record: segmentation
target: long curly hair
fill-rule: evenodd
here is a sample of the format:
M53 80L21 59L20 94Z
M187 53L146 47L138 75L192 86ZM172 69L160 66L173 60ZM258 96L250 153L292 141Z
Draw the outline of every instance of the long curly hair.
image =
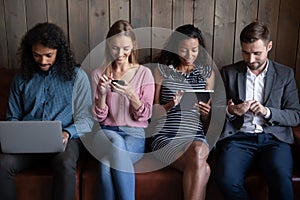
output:
M178 46L181 40L192 38L198 39L199 45L205 48L205 46L201 31L201 30L191 24L186 24L181 26L175 29L175 30L168 39L167 44L166 42L165 46L158 56L154 59L154 63L155 62L166 65L172 65L176 67L180 65L180 59L178 53Z
M49 48L58 50L57 51L56 59L54 64L57 65L58 74L62 76L66 80L72 80L75 75L75 67L79 67L80 65L76 63L74 56L71 50L66 36L62 29L58 26L52 23L44 22L46 23L39 23L36 25L25 34L22 39L21 44L18 50L18 56L19 54L22 75L25 81L30 80L33 76L39 69L38 64L34 59L32 51L32 46L39 43Z

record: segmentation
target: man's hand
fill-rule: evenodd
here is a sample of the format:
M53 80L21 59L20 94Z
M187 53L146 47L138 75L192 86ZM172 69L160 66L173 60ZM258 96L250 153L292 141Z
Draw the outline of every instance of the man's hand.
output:
M63 142L64 144L67 143L70 136L68 132L67 131L63 131L62 134Z
M245 101L239 104L234 104L231 98L228 102L228 112L232 115L242 116L243 115L249 110L251 105L251 101Z
M267 114L267 110L266 107L265 107L256 100L243 101L245 102L238 104L235 105L232 100L229 100L228 103L228 112L233 115L237 115L240 116L244 115L247 111L251 111L254 115L264 116Z
M256 100L252 100L248 102L251 102L250 109L251 113L252 111L254 115L256 115L265 116L267 113L267 109Z

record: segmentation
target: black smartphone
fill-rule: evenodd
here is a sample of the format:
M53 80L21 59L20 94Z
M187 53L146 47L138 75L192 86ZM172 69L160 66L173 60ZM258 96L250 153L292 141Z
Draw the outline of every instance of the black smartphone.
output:
M125 85L125 81L123 80L112 80L111 83L114 84L116 83L123 86Z
M243 103L244 101L238 98L232 98L232 100L235 105Z

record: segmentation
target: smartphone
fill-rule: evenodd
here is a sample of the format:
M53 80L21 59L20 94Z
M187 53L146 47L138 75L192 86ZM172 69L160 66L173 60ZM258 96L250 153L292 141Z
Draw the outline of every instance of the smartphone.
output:
M238 98L233 98L232 100L235 105L243 103L244 101Z
M123 80L112 80L111 83L114 84L116 83L123 86L125 85L125 81Z

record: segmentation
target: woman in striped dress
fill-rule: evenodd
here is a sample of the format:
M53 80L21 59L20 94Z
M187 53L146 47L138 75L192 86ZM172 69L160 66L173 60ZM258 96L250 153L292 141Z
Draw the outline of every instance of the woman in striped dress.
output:
M191 103L195 103L194 109L184 109L180 102L185 90L206 89L213 89L214 79L214 74L211 66L201 65L198 60L200 50L204 45L200 29L188 24L179 27L173 32L168 41L165 48L161 53L158 59L158 65L154 72L155 82L154 117L157 121L151 146L155 156L162 162L170 165L183 172L183 181L184 199L188 200L195 199L205 199L206 184L210 173L210 169L206 161L209 151L208 145L206 141L203 126L204 123L208 122L210 113L210 100L207 102L198 102L196 98L191 99Z

